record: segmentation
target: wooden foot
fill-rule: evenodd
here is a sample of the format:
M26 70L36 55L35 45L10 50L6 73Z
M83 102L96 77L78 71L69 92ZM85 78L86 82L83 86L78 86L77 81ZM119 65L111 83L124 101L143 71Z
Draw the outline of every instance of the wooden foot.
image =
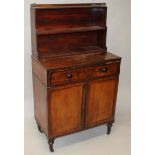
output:
M109 135L111 131L112 123L108 123L107 126L107 134Z
M42 133L43 133L43 131L41 127L37 124L39 132Z
M54 138L50 138L48 141L50 151L53 152L54 152L54 148L53 147L54 141L55 139Z

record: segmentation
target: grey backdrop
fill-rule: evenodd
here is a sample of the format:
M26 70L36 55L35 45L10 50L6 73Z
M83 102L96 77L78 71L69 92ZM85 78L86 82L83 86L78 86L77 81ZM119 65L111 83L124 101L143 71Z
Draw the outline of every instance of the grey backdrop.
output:
M131 82L130 76L131 72L130 65L131 60L130 57L131 56L130 51L130 39L131 35L130 30L131 25L130 20L130 0L94 0L96 1L90 0L71 0L35 0L37 1L31 0L25 0L25 47L24 52L25 74L25 109L25 154L28 155L33 153L33 155L45 154L45 152L49 153L48 150L47 143L45 138L43 135L40 140L40 136L37 132L33 116L33 95L32 86L31 53L31 44L30 21L30 3L76 3L106 2L108 7L107 20L107 28L108 26L107 35L107 45L108 51L113 53L122 57L121 69L119 87L118 95L117 99L116 120L115 126L113 130L116 128L118 131L115 136L111 136L111 144L109 141L109 150L108 147L108 143L104 150L98 148L99 151L103 152L107 151L107 155L113 154L111 148L110 150L110 145L114 145L113 150L115 153L117 150L119 155L126 155L130 154L130 80ZM98 135L105 136L105 127L102 126L95 129L89 130L86 132L73 135L61 139L59 143L55 144L58 150L62 150L64 155L66 150L68 154L72 154L72 149L79 143L78 147L84 146L80 144L79 141L82 142L88 140L86 139L92 139L98 137ZM78 152L85 155L87 154L91 154L95 148L91 151L91 144L90 143L89 151ZM114 144L114 143L117 138L122 141L119 146ZM32 136L35 142L31 141ZM73 148L68 146L73 144ZM99 140L97 140L98 145L99 147ZM60 151L56 152L59 153L63 153ZM41 143L38 144L39 139ZM63 148L67 147L68 150ZM107 137L105 141L107 143ZM70 151L70 147L72 148Z

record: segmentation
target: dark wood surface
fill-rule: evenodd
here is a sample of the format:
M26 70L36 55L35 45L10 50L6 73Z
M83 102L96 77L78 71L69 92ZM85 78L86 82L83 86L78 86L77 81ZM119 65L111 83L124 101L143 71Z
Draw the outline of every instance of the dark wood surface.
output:
M115 111L119 78L121 57L115 55L107 51L106 42L106 36L107 30L106 23L107 9L106 4L102 3L100 4L69 4L64 5L46 4L35 4L31 5L32 54L33 89L34 91L34 102L35 116L39 131L45 133L48 139L49 147L52 153L54 151L53 146L55 138L91 128L103 124L107 123L107 134L110 134L111 128L115 118Z
M36 30L36 25L35 21L36 15L35 17L36 13L35 15L35 8L34 10L31 6L30 12L31 10L31 41L32 51L32 55L38 59L37 43Z
M51 79L51 83L52 85L67 84L74 82L87 81L85 80L90 79L97 78L107 76L120 73L119 72L119 63L112 63L110 64L92 67L88 67L77 69L68 70L64 71L59 71L52 73L50 79Z
M89 92L87 108L86 126L90 127L91 126L95 124L99 124L105 121L106 120L112 120L113 118L113 107L115 103L114 102L115 93L116 83L117 82L116 79L110 79L106 78L104 79L94 80L90 82L89 87Z
M53 9L68 8L86 8L89 7L87 8L102 7L106 7L106 3L84 3L78 4L80 3L76 4L31 4L31 7L33 7L37 9Z
M31 15L32 45L33 55L38 59L42 59L52 57L56 55L60 55L62 56L70 53L71 54L75 52L75 54L79 52L85 52L85 50L75 50L78 48L85 48L93 46L100 47L106 51L106 30L107 32L106 24L106 20L107 8L105 4L83 4L79 5L73 4L75 5L31 5Z
M42 129L47 136L48 136L48 107L46 103L47 103L47 89L43 84L37 77L34 73L33 75L33 87L34 103L34 111L36 120L38 124Z
M37 9L36 12L36 29L40 29L55 28L59 28L74 27L91 26L96 25L105 26L106 24L105 15L106 17L106 7L102 8L95 8L97 9L91 8L80 8L62 9L52 9L54 10L46 9Z
M52 131L52 135L50 136L57 136L66 134L77 130L77 131L82 129L82 117L83 99L82 101L83 95L83 84L78 83L80 84L69 85L61 87L57 87L57 88L51 90L51 105Z
M54 34L60 34L69 33L80 32L95 31L101 30L105 30L107 29L106 27L96 26L86 26L88 27L84 26L86 27L75 27L65 28L61 29L63 28L53 29L52 28L40 30L36 30L37 35Z
M47 86L54 85L65 84L74 82L78 81L80 82L85 80L88 78L94 78L107 76L120 73L119 72L119 67L121 58L112 54L107 52L103 53L104 52L100 52L96 53L92 53L77 55L68 56L64 57L57 57L55 58L45 59L39 62L36 58L32 56L32 70L35 75L40 79L42 83ZM72 76L71 78L67 78L67 74L71 74ZM107 71L105 72L102 71L103 68L107 68Z
M98 42L97 41L97 32L95 31L90 31L92 32L78 33L76 35L72 33L67 34L49 35L44 35L38 36L38 40L37 38L38 44L38 52L40 53L39 58L45 58L52 57L56 55L60 55L69 54L69 52L73 52L73 54L75 50L76 54L78 52L77 48L82 47L82 48L85 47L97 46ZM66 45L66 41L67 39L67 43Z
M38 60L33 57L32 58L32 71L39 80L46 85L47 85L47 71L44 67Z
M88 68L88 66L104 64L113 62L120 61L121 59L120 57L108 52L106 52L102 49L100 48L92 47L90 48L86 48L87 52L89 53L81 54L79 54L69 55L61 57L58 56L53 58L44 59L40 60L40 63L47 69L51 70L67 68L75 68L87 66ZM88 52L90 50L91 52Z

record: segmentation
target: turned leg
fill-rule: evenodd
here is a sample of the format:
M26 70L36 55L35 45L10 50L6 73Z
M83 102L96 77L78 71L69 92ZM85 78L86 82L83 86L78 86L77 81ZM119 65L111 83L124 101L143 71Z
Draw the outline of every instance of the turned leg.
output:
M41 127L37 124L39 132L42 133L43 133L43 131Z
M54 140L54 138L50 138L48 141L50 151L53 152L54 152L53 146L55 138Z
M108 123L107 126L107 134L109 135L111 131L112 123Z

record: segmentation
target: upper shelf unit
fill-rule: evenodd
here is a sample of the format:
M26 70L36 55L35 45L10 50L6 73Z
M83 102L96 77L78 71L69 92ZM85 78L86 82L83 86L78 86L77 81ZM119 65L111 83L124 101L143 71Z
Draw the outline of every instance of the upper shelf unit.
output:
M63 4L59 5L53 4L31 4L31 19L32 41L32 53L36 58L41 59L46 57L47 53L51 57L59 53L66 55L66 52L70 50L74 51L74 46L77 50L78 47L90 47L94 46L106 49L106 30L107 32L106 22L107 8L104 2L100 4L99 3L95 4L77 4L67 5ZM65 52L59 52L60 50Z

